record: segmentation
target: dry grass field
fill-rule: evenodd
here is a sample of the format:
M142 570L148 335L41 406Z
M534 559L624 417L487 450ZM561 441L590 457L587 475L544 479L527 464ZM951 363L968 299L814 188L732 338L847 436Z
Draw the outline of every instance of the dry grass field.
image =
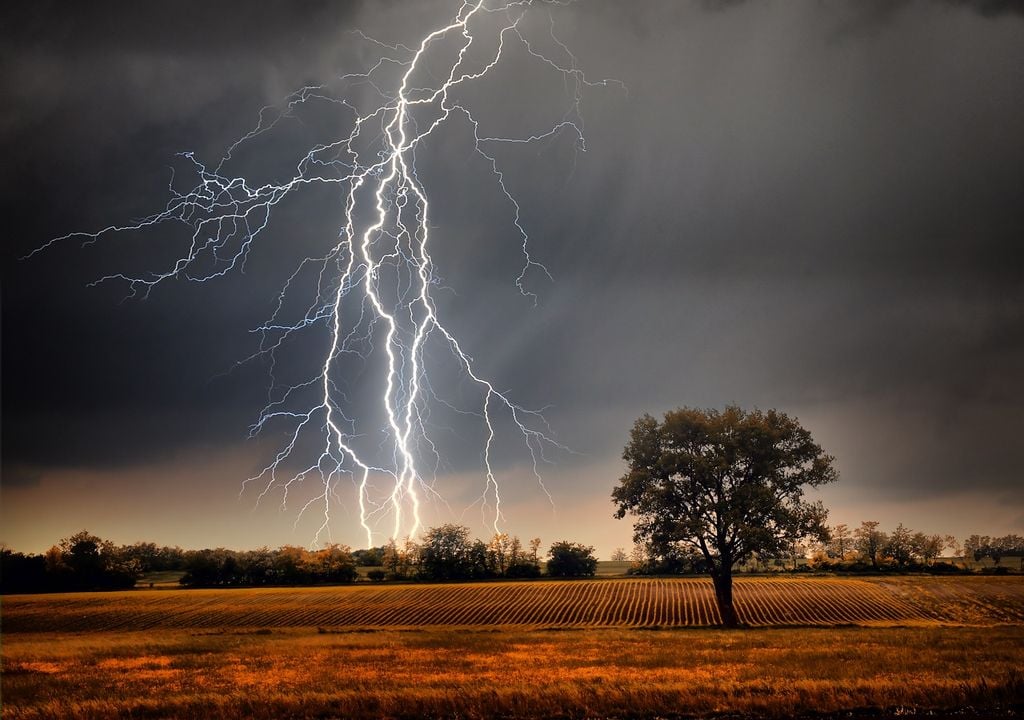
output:
M741 617L753 627L732 631L700 626L715 621L708 582L693 579L609 580L206 591L164 590L3 598L2 718L210 718L543 717L586 718L686 716L783 717L800 714L860 711L898 715L935 710L1020 716L1024 694L1024 578L906 578L828 579L750 578L736 584Z

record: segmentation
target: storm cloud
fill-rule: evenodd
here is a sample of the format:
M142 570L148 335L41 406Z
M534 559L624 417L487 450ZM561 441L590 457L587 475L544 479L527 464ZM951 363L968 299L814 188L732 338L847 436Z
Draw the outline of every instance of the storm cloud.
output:
M1024 406L1024 99L1024 20L1019 2L941 0L892 3L582 2L550 8L560 35L591 78L616 78L625 85L588 88L583 98L588 149L579 153L566 138L501 155L536 256L555 278L528 277L537 305L516 291L517 249L502 204L454 135L443 137L423 159L427 188L456 184L460 192L436 201L437 267L453 290L444 302L471 352L498 385L528 407L543 407L559 438L580 454L558 457L546 475L557 504L601 507L622 468L617 459L634 418L681 405L775 407L798 416L837 459L845 495L868 504L926 502L934 515L969 488L980 507L1006 509L985 533L1020 531L1023 453L1017 439ZM215 455L226 491L235 491L266 449L244 439L265 398L266 368L258 362L236 367L255 347L251 330L269 315L284 259L336 233L338 205L328 192L312 192L282 208L247 272L207 284L169 283L140 302L114 284L87 287L96 277L161 262L182 238L171 228L110 238L84 248L69 242L24 262L17 259L50 238L141 217L162 206L176 151L213 159L255 124L260 108L299 88L372 63L381 50L351 32L355 28L389 43L412 43L454 3L321 3L302 5L175 4L25 5L3 9L0 129L7 157L0 178L9 230L3 258L3 507L26 527L78 472L102 495L105 472L123 496L129 472L143 484L185 476L167 469ZM470 98L497 133L542 120L548 98L559 95L522 56L493 85ZM447 460L457 500L472 500L478 445L454 442ZM546 500L527 482L516 491L510 531L556 532L531 518ZM269 174L308 128L284 131L254 166ZM270 540L244 529L221 542L252 545L289 540L291 517L282 517ZM612 523L609 510L564 532L595 544ZM916 523L936 532L966 532L952 511ZM510 451L501 469L511 478L523 471Z

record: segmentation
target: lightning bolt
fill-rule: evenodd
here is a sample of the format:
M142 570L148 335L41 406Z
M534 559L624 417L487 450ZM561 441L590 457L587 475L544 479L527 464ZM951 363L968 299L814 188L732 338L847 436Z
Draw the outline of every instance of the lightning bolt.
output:
M427 431L432 405L480 419L485 437L482 448L484 486L478 502L487 522L498 533L503 518L501 489L493 458L500 414L510 419L523 444L539 489L551 500L540 470L547 449L569 450L555 439L541 412L522 407L478 371L474 361L441 317L432 292L442 283L431 259L431 209L427 189L417 173L416 150L442 126L461 118L471 130L470 149L489 166L520 241L523 263L514 281L522 296L537 303L526 282L530 272L551 273L530 252L530 237L494 149L502 145L535 143L568 133L577 151L586 151L581 105L584 88L614 84L615 80L588 81L574 55L557 36L550 6L567 4L556 0L525 0L493 3L462 1L450 21L424 35L418 45L386 44L356 31L355 36L382 54L367 71L340 76L341 96L327 85L304 87L260 112L257 126L233 143L215 166L209 167L190 152L181 154L198 179L188 192L176 192L173 174L165 209L137 222L54 238L31 254L73 237L89 244L108 234L141 231L166 223L181 223L192 229L187 250L161 272L104 275L93 283L126 282L130 296L146 296L159 284L179 277L201 284L244 269L251 250L269 225L273 211L287 197L309 185L338 186L344 199L344 221L331 245L318 255L305 257L280 289L271 317L257 329L259 348L238 364L268 357L270 380L266 402L249 433L253 438L270 425L285 427L285 440L267 464L242 483L242 492L255 483L260 489L256 502L279 490L284 508L295 485L315 477L319 490L300 507L294 523L316 508L322 519L312 544L331 534L332 509L342 501L338 484L347 479L355 489L361 526L370 548L383 522L391 538L418 536L424 499L444 502L435 485L442 458ZM516 138L486 134L458 91L482 82L516 44L536 63L563 78L569 102L563 115L546 129ZM303 105L315 101L335 104L351 116L351 131L331 142L316 144L302 156L288 181L259 184L226 173L237 151L271 131ZM345 361L369 363L382 354L384 386L377 401L386 421L383 444L373 453L357 447L363 432L343 381ZM328 343L317 371L301 383L277 383L277 354L301 334L326 329ZM478 405L466 409L437 395L426 370L425 347L438 343L465 378L477 388ZM546 12L546 29L555 58L543 53L524 28L528 14ZM297 286L311 294L298 321L286 319ZM374 98L367 109L354 99L356 89ZM307 447L317 447L305 462L299 462ZM473 44L486 50L474 60ZM431 474L421 469L432 460Z

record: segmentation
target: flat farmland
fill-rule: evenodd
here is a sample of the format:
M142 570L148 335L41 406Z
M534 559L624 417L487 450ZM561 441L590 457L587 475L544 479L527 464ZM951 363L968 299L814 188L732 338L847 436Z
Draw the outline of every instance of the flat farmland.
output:
M728 631L709 626L717 622L710 583L701 579L634 579L270 589L166 590L5 597L2 601L2 717L6 720L106 720L114 718L188 718L216 720L299 718L656 718L906 717L1022 717L1024 699L1024 577L900 578L740 578L735 595L746 628Z
M132 631L159 629L262 628L555 627L695 627L717 625L720 621L710 580L696 578L567 580L425 585L361 585L345 587L136 591L7 597L3 602L3 633L37 632ZM1024 577L972 577L940 578L923 576L886 578L739 578L735 584L735 601L741 622L749 626L826 626L989 625L1024 622Z

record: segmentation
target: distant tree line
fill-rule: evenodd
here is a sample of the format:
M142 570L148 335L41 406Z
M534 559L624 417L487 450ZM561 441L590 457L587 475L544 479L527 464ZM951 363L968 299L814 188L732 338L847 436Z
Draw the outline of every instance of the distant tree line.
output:
M996 567L1004 557L1024 557L1024 537L1012 534L1000 537L972 535L961 545L954 536L916 532L900 524L891 531L884 531L878 521L863 521L859 527L853 528L845 524L830 526L824 539L803 538L791 542L779 552L757 556L742 569L752 570L773 568L811 571L866 572L906 571L939 573L946 572L967 572L972 561L977 564L988 558ZM630 574L697 574L708 572L700 554L679 546L663 547L659 553L648 545L637 545L628 557L631 562ZM959 563L939 562L947 554L963 560ZM617 551L617 559L626 559L624 551Z
M281 585L308 585L350 583L358 577L355 558L350 548L344 545L332 544L316 551L294 546L285 546L275 549L265 547L246 551L236 551L220 548L185 552L184 573L179 584L191 587L229 587Z
M84 530L61 540L42 555L18 553L6 548L0 550L0 593L23 593L121 589L133 587L143 572L162 568L153 565L171 564L179 567L183 559L182 551L178 547L176 557L154 557L149 548L156 545L139 543L131 546L117 546Z
M963 552L965 556L973 557L976 562L980 561L985 558L991 559L994 564L998 565L1003 557L1010 556L1024 557L1024 537L1014 534L996 537L973 535L966 540L963 546Z
M852 529L844 523L829 527L827 542L808 547L809 562L812 566L824 569L848 570L852 571L867 570L877 571L882 569L948 571L958 569L948 564L936 565L936 560L949 550L959 555L960 547L953 536L932 534L912 531L901 523L891 532L882 531L877 521L863 521L859 527Z
M289 546L276 549L260 548L249 552L224 549L183 550L179 547L163 547L144 542L119 546L84 530L61 541L41 555L17 553L7 549L0 550L0 593L22 593L125 589L133 587L144 574L165 571L181 572L180 584L195 587L212 587L338 583L352 582L357 576L355 555L347 546L331 545L316 551Z
M534 538L524 547L518 537L499 532L487 541L472 539L466 526L450 524L429 529L419 541L390 542L380 547L354 550L340 544L314 550L292 546L241 551L221 549L186 550L143 542L119 546L83 530L62 540L42 554L26 554L0 548L0 594L128 589L146 574L164 571L181 572L180 584L191 587L224 587L353 583L359 576L358 566L373 568L365 574L371 581L412 580L436 582L509 578L593 576L598 566L593 547L569 541L553 542L542 563L539 538ZM900 524L888 533L875 521L866 521L854 529L843 523L828 527L826 541L791 542L781 553L758 557L745 569L774 568L813 571L866 572L905 571L930 572L965 572L964 563L937 562L946 552L970 564L990 560L996 572L1005 557L1024 557L1024 537L1013 534L998 537L973 535L960 544L954 536L917 533ZM703 557L678 545L666 544L656 551L649 545L637 544L631 554L616 548L612 560L630 560L630 574L700 574L708 571Z
M540 538L532 539L525 548L517 537L502 533L496 534L487 542L471 538L467 527L449 524L427 530L420 542L406 541L358 551L336 544L315 550L291 546L240 551L223 548L188 550L142 542L119 546L84 530L60 541L42 555L18 553L6 548L0 551L0 593L25 593L128 589L147 573L174 571L182 573L179 584L189 587L225 587L353 583L359 576L357 567L370 567L367 577L375 582L388 579L434 581L541 577ZM555 577L576 577L593 575L597 565L593 547L567 541L554 542L546 556L546 574Z
M370 574L371 579L416 579L432 581L509 578L534 578L542 575L539 551L541 540L534 537L525 549L519 538L505 533L496 533L488 542L478 539L471 539L469 528L459 525L447 524L427 530L419 544L408 539L400 544L393 541L379 549L382 569ZM553 544L547 553L546 574L555 577L576 577L593 575L596 570L597 561L592 547L568 541L560 541Z

